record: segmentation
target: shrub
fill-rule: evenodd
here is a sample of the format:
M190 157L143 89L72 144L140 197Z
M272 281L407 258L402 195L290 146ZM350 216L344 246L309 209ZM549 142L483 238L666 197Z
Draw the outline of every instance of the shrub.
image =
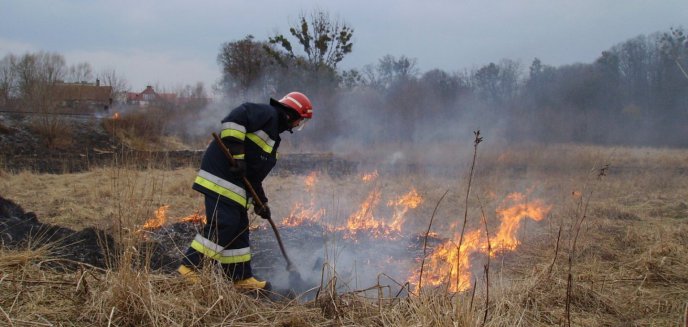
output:
M168 115L163 109L157 108L148 108L140 110L121 113L117 113L110 118L103 121L104 128L110 133L121 139L122 141L135 148L144 149L161 141L164 135L169 120Z
M32 118L29 127L32 132L43 139L47 148L63 149L73 143L73 127L64 118L57 115L44 114L42 115L38 115Z

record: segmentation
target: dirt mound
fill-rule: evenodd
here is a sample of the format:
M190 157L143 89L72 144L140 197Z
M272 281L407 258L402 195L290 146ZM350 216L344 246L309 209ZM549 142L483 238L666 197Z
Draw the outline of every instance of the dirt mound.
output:
M41 223L36 215L32 212L27 212L13 201L0 197L0 240L3 248L12 250L48 246L50 258L64 259L59 261L59 265L48 265L69 269L75 269L79 263L85 263L100 268L117 267L118 252L120 247L111 235L102 230L91 227L78 231L55 225ZM138 247L137 263L146 265L154 271L171 272L175 270L179 263L180 254L178 245L179 241L186 246L195 233L190 223L187 227L177 227L179 233L163 242L147 239L144 235Z
M102 231L94 228L87 228L80 231L76 231L63 227L41 223L33 212L26 212L19 206L10 200L0 197L0 239L3 247L9 249L36 248L44 246L48 246L51 256L68 260L62 263L61 267L74 268L80 262L99 267L107 267L107 261L106 251L115 251L115 243L111 237Z

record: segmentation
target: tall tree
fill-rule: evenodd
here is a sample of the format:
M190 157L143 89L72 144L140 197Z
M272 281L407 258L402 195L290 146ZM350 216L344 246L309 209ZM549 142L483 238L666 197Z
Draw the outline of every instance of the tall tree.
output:
M688 79L688 73L687 71L688 67L685 67L685 61L688 60L688 38L685 34L682 28L671 28L670 32L662 34L661 41L661 48L662 54L670 60L673 60L686 79Z
M24 107L29 110L42 112L47 111L52 111L55 105L54 100L54 85L58 82L64 80L66 69L65 61L63 56L56 53L39 52L35 54L27 53L20 58L15 66L17 74L19 91Z
M272 61L266 49L270 47L268 43L255 41L253 35L248 35L243 39L238 41L228 42L223 44L217 59L222 68L223 75L222 84L226 92L232 92L244 95L253 88L260 90L266 87L269 80L268 73L271 69Z
M12 54L7 54L0 62L0 106L8 106L13 98L17 98L15 93L17 81L16 71L14 67L17 61L17 57Z
M73 83L86 82L90 82L93 78L93 68L88 62L82 62L77 64L70 66L67 73L66 80Z
M502 105L512 100L517 95L520 71L520 65L515 61L504 59L499 64L491 63L480 68L473 73L472 79L473 85L481 98L491 104Z
M595 61L594 67L596 74L595 78L597 82L598 90L604 90L599 96L600 102L596 105L600 107L599 110L603 110L609 114L613 114L620 104L621 79L620 62L618 55L611 51L603 51L601 56Z
M409 58L403 55L398 58L391 55L386 55L378 60L377 65L364 67L367 80L367 84L379 90L387 90L397 83L410 80L416 78L419 72L417 65L417 59L413 58Z
M612 50L618 53L619 61L619 67L622 78L624 97L630 106L645 106L649 98L650 79L649 78L652 57L651 52L651 46L648 42L647 38L643 36L639 36L625 42Z
M428 90L427 94L433 102L439 104L438 106L432 106L430 107L446 106L451 105L460 94L467 90L467 83L457 74L451 74L439 69L433 69L423 74L420 80L423 86Z
M534 105L540 107L550 107L555 105L556 100L552 92L553 84L555 80L555 75L556 69L551 66L543 64L539 58L534 58L529 69L529 76L525 83L525 87L523 95L525 97L525 101L530 105Z
M332 19L327 11L315 10L308 16L304 13L300 14L298 20L298 24L290 27L289 31L292 37L296 39L305 56L308 66L316 70L325 67L332 69L336 69L337 64L343 60L346 55L352 52L353 45L352 38L354 30L346 23L337 19ZM292 58L298 56L294 51L294 47L291 41L281 34L269 38L269 42L280 46Z

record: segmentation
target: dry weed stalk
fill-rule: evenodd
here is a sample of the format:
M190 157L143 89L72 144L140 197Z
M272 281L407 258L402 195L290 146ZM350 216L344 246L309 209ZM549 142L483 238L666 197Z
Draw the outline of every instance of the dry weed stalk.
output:
M580 218L577 218L574 225L574 236L569 254L568 263L567 285L566 289L565 312L567 326L571 327L571 301L573 289L573 275L572 271L573 267L573 263L576 251L576 246L582 225L587 217L587 212L594 190L591 188L591 189L585 202L582 195L580 199L579 206ZM599 180L606 175L609 165L606 165L598 170L597 179Z
M427 257L427 241L432 225L434 219L439 205L450 190L446 190L442 196L438 200L434 208L426 231L424 236L423 249L423 253L419 275L418 294L420 295L422 291L422 280L424 269L425 261Z
M562 225L560 225L558 230L556 242L554 255L551 263L548 270L548 275L551 275L553 267L554 267L556 260L558 256L560 240L562 228Z
M483 326L486 324L489 310L489 293L490 283L489 276L490 260L492 253L489 230L487 219L482 203L479 196L477 196L477 200L480 205L482 220L485 228L487 247L487 261L484 267L485 279L486 285L485 300L485 304L483 320L481 326Z
M460 261L461 247L463 243L464 236L468 213L468 202L475 165L477 154L478 144L484 140L480 135L480 130L476 130L478 131L474 131L474 137L473 156L469 176L465 199L464 208L464 217L459 241L457 247L457 254L456 258L457 266L457 272L456 283L458 289L460 280ZM451 284L451 281L448 283Z

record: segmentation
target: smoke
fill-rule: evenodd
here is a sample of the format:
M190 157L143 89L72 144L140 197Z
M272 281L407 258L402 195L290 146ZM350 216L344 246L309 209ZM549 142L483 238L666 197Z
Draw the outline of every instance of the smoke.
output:
M288 272L281 259L270 269L264 272L276 290L292 290L300 294L335 280L337 291L342 292L358 290L377 285L380 279L382 285L395 285L397 292L407 280L411 272L418 268L416 260L420 256L422 243L413 243L406 236L395 239L375 239L361 235L355 240L343 237L341 233L326 232L318 236L306 235L317 231L311 226L298 226L289 228L281 228L282 234L298 233L301 237L301 242L286 242L286 246L298 272L298 278L294 273ZM255 246L262 251L280 251L269 244L262 243ZM310 293L302 296L310 299L314 294ZM400 282L397 286L394 281Z
M212 132L220 133L221 121L225 116L229 114L232 109L241 104L241 102L225 97L216 101L212 101L199 111L195 120L187 121L187 133L193 137L204 139L209 138Z

